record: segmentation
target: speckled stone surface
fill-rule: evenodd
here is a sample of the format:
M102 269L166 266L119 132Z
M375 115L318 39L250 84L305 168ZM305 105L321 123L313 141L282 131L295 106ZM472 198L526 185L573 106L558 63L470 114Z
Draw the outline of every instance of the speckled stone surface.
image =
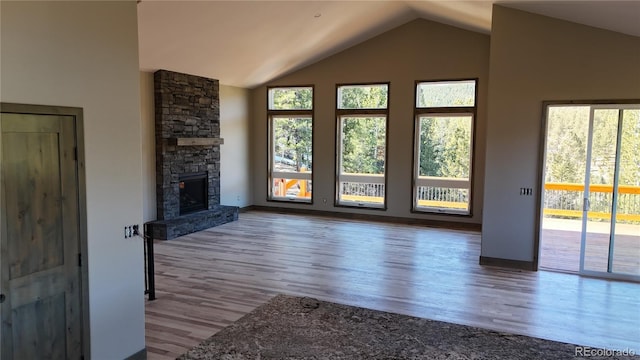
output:
M315 299L279 295L184 354L178 359L219 359L229 360L252 359L475 359L581 359L575 355L575 345L491 331L482 329L361 308L320 301ZM631 359L624 356L588 357L592 359Z

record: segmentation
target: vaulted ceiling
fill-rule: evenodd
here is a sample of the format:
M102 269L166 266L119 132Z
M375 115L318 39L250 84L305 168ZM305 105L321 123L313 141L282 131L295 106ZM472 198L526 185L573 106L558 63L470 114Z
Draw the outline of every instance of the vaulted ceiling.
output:
M640 1L524 1L520 0L494 1L458 1L452 0L390 1L231 1L143 0L138 2L140 67L144 72L165 69L218 79L222 84L248 88L256 86L320 60L356 44L417 18L432 20L474 31L491 33L491 6L496 3L518 9L640 37Z

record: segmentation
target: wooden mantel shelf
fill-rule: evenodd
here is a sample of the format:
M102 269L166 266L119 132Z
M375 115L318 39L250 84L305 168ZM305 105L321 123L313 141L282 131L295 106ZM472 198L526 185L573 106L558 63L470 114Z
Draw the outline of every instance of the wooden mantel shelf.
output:
M177 146L211 146L224 144L224 138L169 138L168 141L170 145Z

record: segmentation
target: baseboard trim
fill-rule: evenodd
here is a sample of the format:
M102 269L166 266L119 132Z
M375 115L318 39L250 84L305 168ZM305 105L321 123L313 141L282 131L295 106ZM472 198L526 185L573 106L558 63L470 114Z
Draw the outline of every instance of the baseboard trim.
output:
M419 225L423 226L443 228L459 230L481 231L481 224L447 221L424 219L407 218L401 217L386 216L371 214L364 214L315 210L309 209L276 207L268 206L252 205L241 209L241 212L246 212L251 210L281 213L286 214L294 214L320 216L354 220L361 220L411 225Z
M147 352L146 347L126 358L125 360L146 360L147 358Z
M536 271L535 267L534 262L516 260L496 258L480 256L479 264L481 265L501 267L515 269L532 271Z

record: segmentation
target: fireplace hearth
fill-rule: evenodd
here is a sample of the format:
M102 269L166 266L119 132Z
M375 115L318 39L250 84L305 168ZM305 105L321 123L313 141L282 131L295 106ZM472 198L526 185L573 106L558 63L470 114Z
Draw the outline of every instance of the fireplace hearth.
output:
M154 75L156 144L156 192L157 220L148 223L153 238L167 240L230 222L238 219L238 207L220 205L220 147L224 140L220 137L219 84L217 80L163 70L158 70Z

